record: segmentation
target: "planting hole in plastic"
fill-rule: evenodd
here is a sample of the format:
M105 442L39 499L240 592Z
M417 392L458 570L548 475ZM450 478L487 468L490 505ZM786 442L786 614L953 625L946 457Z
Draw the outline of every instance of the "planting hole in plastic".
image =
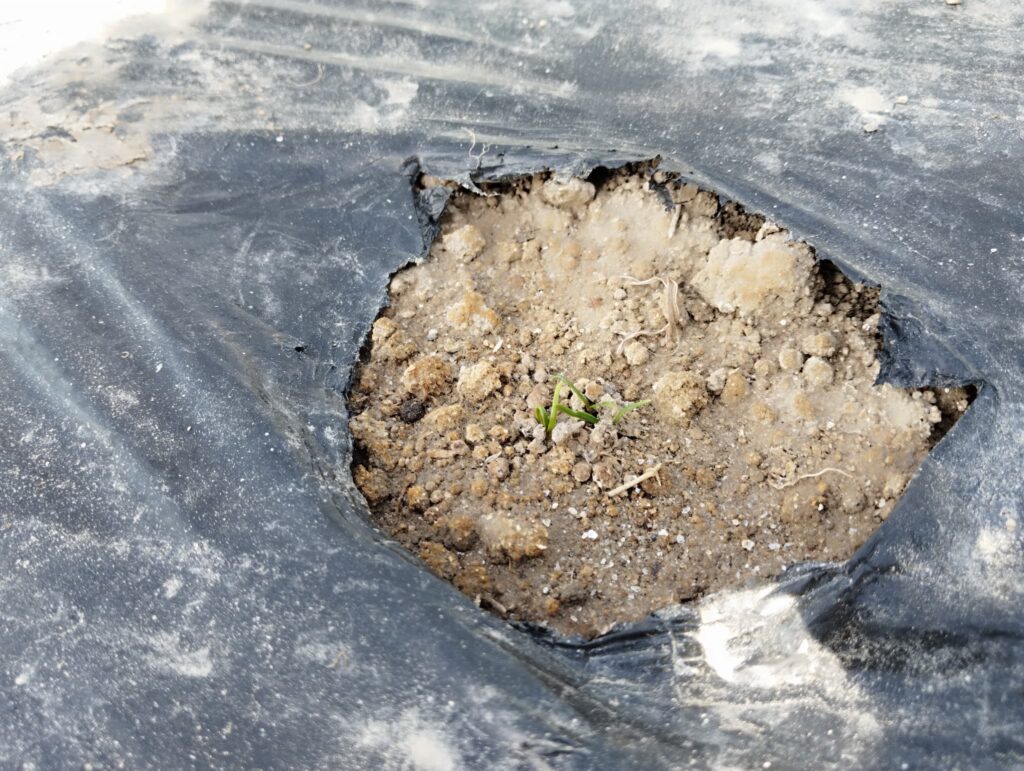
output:
M564 181L540 174L483 187L485 195L455 191L428 259L393 276L389 305L376 320L350 396L355 444L354 478L379 526L476 602L510 620L540 622L562 633L595 636L613 625L719 589L765 582L797 562L846 560L887 517L926 455L966 408L971 395L963 389L908 390L878 384L878 289L850 282L832 263L815 261L813 249L757 214L643 164ZM451 184L425 177L425 186Z

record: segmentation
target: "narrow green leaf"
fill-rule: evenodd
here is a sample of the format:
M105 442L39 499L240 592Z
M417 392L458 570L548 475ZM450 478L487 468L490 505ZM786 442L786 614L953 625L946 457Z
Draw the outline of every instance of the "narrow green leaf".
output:
M558 382L555 386L550 409L548 412L548 423L546 428L548 433L552 432L556 424L560 406L560 400L562 387L562 383Z
M574 410L560 403L559 407L559 411L572 417L582 420L591 424L597 424L599 421L598 417L586 412Z
M540 406L535 407L534 417L538 423L546 428L548 419L547 413L545 409Z
M613 418L613 424L617 423L627 414L632 411L640 408L650 403L650 400L642 400L640 401L628 403L622 406L617 412Z
M592 401L569 380L565 376L563 373L556 376L559 380L570 388L570 389L582 402L585 407L589 409L594 406Z

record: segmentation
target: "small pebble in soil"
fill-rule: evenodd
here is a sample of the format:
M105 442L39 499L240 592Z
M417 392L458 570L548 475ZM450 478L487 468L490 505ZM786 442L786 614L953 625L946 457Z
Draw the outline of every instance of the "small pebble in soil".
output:
M423 417L426 411L426 407L422 400L412 397L403 401L399 409L399 415L401 420L408 424L415 423Z

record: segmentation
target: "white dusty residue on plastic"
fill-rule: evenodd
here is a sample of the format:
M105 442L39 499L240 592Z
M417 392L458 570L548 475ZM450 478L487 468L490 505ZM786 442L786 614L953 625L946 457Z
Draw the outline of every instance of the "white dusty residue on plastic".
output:
M64 0L36 0L32 2L9 2L0 11L0 85L4 84L12 73L22 67L34 65L46 60L53 53L76 43L101 36L109 26L131 16L162 12L167 6L166 0L90 0L86 2L68 2Z
M966 531L949 546L939 561L930 550L905 549L900 552L901 575L920 576L942 587L942 602L957 612L977 613L983 611L991 619L1011 617L1018 613L1024 593L1020 575L1024 574L1024 533L1021 528L1020 513L1015 507L994 505L991 512L979 511L977 517L984 517L985 521L957 524ZM986 484L1003 484L997 472L993 471L986 478Z
M753 158L754 163L767 172L774 176L781 174L785 167L783 160L776 152L766 151L757 154Z
M993 528L985 528L980 531L976 541L977 553L986 569L1005 569L1018 563L1021 559L1021 555L1012 536L1004 530L1000 530Z
M426 81L460 84L479 89L483 97L503 92L569 101L577 91L573 76L552 78L553 62L569 59L573 50L564 41L588 41L601 33L603 22L581 17L578 7L567 0L536 0L512 5L493 2L466 9L450 24L431 23L413 2L413 9L362 11L317 3L288 3L287 10L307 19L302 37L290 39L275 28L268 40L234 35L238 23L208 27L196 22L210 5L209 0L98 0L76 14L53 14L54 0L41 0L42 12L0 13L0 48L10 35L27 36L25 46L46 53L45 67L31 72L32 56L14 56L6 68L0 65L0 84L10 74L13 93L0 134L9 161L28 166L32 184L45 185L98 172L116 171L124 179L132 179L135 168L159 159L149 140L154 133L166 136L213 123L223 130L274 131L287 144L292 132L319 129L379 134L398 131L417 122L421 84ZM144 38L159 45L160 55L175 72L174 83L135 93L122 82L126 63L135 56L123 41ZM397 29L460 44L441 58L424 58L416 45L377 55L378 36ZM538 59L546 65L536 78L527 77L506 61L510 52L524 61ZM319 30L328 19L356 23L347 33L326 38ZM67 105L41 104L37 94L66 92L74 84L74 97ZM61 23L60 17L73 20L86 15L89 23ZM53 26L67 34L42 35ZM351 87L351 71L364 87ZM275 7L273 0L264 0L260 6ZM211 17L220 20L217 3Z
M385 93L376 105L358 98L350 111L347 128L370 133L395 131L407 122L409 109L419 90L419 85L415 80L408 78L375 78L372 83Z
M877 88L870 86L848 87L841 87L837 93L838 99L844 104L854 108L863 124L864 130L870 132L877 130L881 125L885 123L896 101L886 96Z
M163 597L166 599L172 599L176 597L182 586L182 580L175 575L174 577L169 578L162 584Z
M53 272L49 267L32 264L36 261L32 256L16 254L11 250L4 248L5 263L0 264L0 289L7 300L27 298L37 291L58 288L67 278ZM0 240L0 248L6 246Z
M158 36L168 43L184 42L188 25L206 9L208 0L101 0L85 3L70 3L59 0L45 0L33 4L19 3L16 9L0 9L0 87L30 79L33 85L6 103L4 124L0 129L0 138L9 161L21 163L28 152L43 162L32 170L28 181L36 185L50 184L65 176L98 170L130 174L132 165L149 160L152 152L144 120L136 124L122 119L123 113L143 109L160 128L161 119L186 108L176 97L136 99L99 96L102 81L114 81L120 76L104 45L111 40ZM76 88L76 97L59 108L38 98L38 94L63 88ZM96 88L94 100L82 86L87 63L90 86ZM36 73L29 72L33 65L46 65ZM165 120L161 128L171 127Z
M542 19L568 19L576 15L576 7L568 0L520 0L516 5L516 10L528 17ZM493 6L504 5L503 3L492 3Z
M835 39L860 40L860 35L846 18L857 10L858 4L850 0L841 0L826 4L804 0L781 3L766 0L738 3L734 2L701 4L688 8L686 14L679 14L670 0L648 0L653 9L670 17L666 25L658 25L650 30L659 52L692 70L703 70L740 65L770 65L782 54L783 47L771 45L770 40L798 38L816 42Z
M15 677L13 682L17 686L24 686L30 683L35 673L35 667L31 665L24 665Z
M777 724L793 718L796 712L817 705L836 716L844 732L854 734L865 747L881 738L882 727L856 682L852 680L835 654L808 633L801 617L796 598L767 587L714 594L699 605L699 627L694 636L703 649L704 664L720 679L726 693L710 700L708 705L725 726L739 728L750 723L752 713L757 713L757 720ZM684 701L693 701L690 694L679 694ZM686 670L692 662L682 662Z
M149 665L155 669L171 674L192 678L206 678L214 671L214 660L209 646L192 647L182 641L177 634L170 632L160 632L147 637L146 644L149 650L146 656Z
M958 591L964 596L985 597L1001 605L1012 607L1020 598L1020 577L1024 571L1024 552L1021 548L1019 526L1016 516L1011 510L1004 510L1001 515L1002 525L996 524L986 525L980 529L974 543L974 552L958 563L967 566L964 578L970 587L959 586Z
M294 635L293 655L295 659L313 666L350 674L357 669L363 668L364 664L358 657L351 641L345 639L338 629L326 630L301 630ZM354 591L371 591L370 586ZM368 673L371 668L366 665Z
M410 769L414 771L456 771L467 768L455 744L443 725L426 720L418 709L410 708L393 720L370 719L362 725L356 737L356 745L365 750L371 750L378 760L379 767L386 769Z
M865 117L888 112L891 106L890 101L876 88L867 86L852 88L845 88L840 90L839 97L842 101L858 110Z
M709 57L715 57L721 60L737 60L741 55L743 50L741 42L737 39L732 39L724 37L709 36L698 40L694 41L691 49L696 57L702 61Z
M1015 79L1003 76L1000 64L1018 56L1022 4L971 2L952 7L939 0L899 4L836 0L826 3L801 0L723 0L713 3L690 3L683 14L671 0L645 0L628 8L628 23L643 31L640 45L646 45L648 64L661 60L651 87L631 90L625 103L633 111L662 109L664 93L676 91L680 96L679 110L703 115L743 104L743 119L771 124L770 143L782 157L821 153L821 167L841 179L847 169L831 168L835 155L816 149L824 139L840 134L856 134L863 142L883 141L891 152L924 170L950 169L961 164L966 134L980 142L1015 141L1013 111L1019 101ZM976 56L984 70L1001 73L987 80L986 107L977 102L970 86L972 68L951 69L941 62L962 59L961 35L969 32L978 42ZM926 51L913 36L897 42L891 33L895 15L910 15L938 33L931 37ZM732 84L726 92L706 94L694 85L693 76L712 73ZM919 51L908 66L893 67L892 43ZM813 79L791 76L810 68L815 72ZM721 106L708 107L705 99L720 99ZM885 103L868 97L875 93L884 96ZM761 164L764 173L781 174ZM771 68L775 75L765 76L762 68ZM702 130L699 125L689 125L687 131Z
M412 666L408 683L411 694L399 704L367 694L367 706L355 720L351 715L338 716L336 767L373 768L385 771L474 771L479 768L495 771L551 768L549 752L553 749L565 750L566 744L523 732L520 728L522 710L499 687L476 684L469 688L460 688L453 680L451 692L421 691ZM345 648L337 666L322 671L344 677L352 666L359 667L357 651ZM320 648L318 643L307 640L296 653L317 660L329 652L337 657L334 647ZM564 715L555 713L547 716L553 735L579 730L577 723L566 724ZM369 671L354 678L355 682L371 682L380 674ZM478 741L485 734L490 737L483 759Z

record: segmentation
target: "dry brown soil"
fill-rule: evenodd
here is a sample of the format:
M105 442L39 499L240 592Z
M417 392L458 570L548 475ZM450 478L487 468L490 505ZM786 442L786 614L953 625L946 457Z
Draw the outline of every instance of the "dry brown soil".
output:
M967 395L956 389L907 390L877 385L877 290L852 283L779 228L692 185L678 184L647 167L635 167L593 182L534 176L478 195L455 193L428 259L395 275L390 287L391 305L378 317L349 399L357 451L353 475L379 526L479 604L511 620L529 620L584 637L707 592L769 579L796 562L848 559L888 514L938 436L967 408ZM533 417L536 406L549 406L561 372L595 404L596 425L562 414L550 434ZM613 423L617 404L651 400ZM579 412L587 405L567 391L562 399Z

